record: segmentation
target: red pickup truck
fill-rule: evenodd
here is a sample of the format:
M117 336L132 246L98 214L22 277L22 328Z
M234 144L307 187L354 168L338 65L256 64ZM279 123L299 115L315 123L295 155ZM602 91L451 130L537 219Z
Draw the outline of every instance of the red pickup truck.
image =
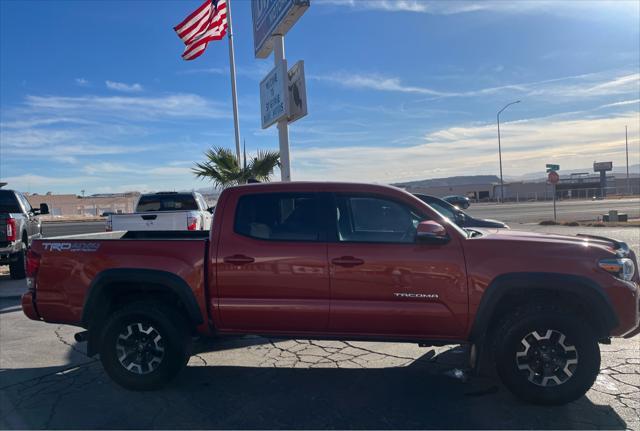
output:
M612 336L631 337L639 332L639 281L636 256L624 243L600 237L544 235L506 230L463 230L409 193L383 185L297 182L247 185L226 189L220 196L209 237L207 232L115 232L35 240L27 258L28 290L21 303L28 318L86 328L75 339L86 342L89 355L98 354L110 378L126 388L141 390L157 388L175 376L188 362L193 335L247 334L316 339L384 340L435 345L469 343L472 364L489 357L505 385L515 394L534 403L558 404L577 399L589 389L600 370L599 342L608 342Z

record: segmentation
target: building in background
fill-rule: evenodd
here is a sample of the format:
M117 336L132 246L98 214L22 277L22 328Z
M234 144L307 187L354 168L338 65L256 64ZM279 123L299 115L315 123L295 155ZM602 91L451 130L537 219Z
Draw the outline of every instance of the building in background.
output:
M423 180L392 184L411 193L418 193L441 197L448 195L460 195L468 197L477 202L498 200L501 194L499 177L491 175L483 176L464 176ZM604 195L608 197L616 197L631 195L640 195L640 174L631 174L628 189L626 176L612 174L606 175L606 189L604 194L601 186L600 175L588 172L579 172L560 176L560 180L556 187L557 199L585 199L600 198ZM504 201L524 201L549 200L553 198L553 186L547 183L547 179L542 177L538 179L504 182Z
M84 197L73 194L52 194L48 193L43 195L35 194L25 194L31 205L36 208L42 203L46 203L49 207L51 216L101 216L107 213L127 213L134 212L135 205L140 195L137 191L117 194L101 194Z

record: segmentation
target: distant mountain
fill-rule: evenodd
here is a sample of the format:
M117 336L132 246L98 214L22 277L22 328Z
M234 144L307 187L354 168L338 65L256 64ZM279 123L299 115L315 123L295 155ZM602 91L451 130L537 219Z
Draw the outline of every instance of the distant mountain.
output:
M398 187L427 187L448 186L471 185L476 184L499 183L500 181L499 177L495 175L477 175L473 176L459 176L444 178L437 178L397 183L391 184Z
M505 176L505 182L509 182L538 180L543 181L546 177L546 172L537 172L528 173L518 176ZM569 169L565 170L561 168L559 172L562 176L579 173L587 173L594 174L593 167L591 167L580 169ZM640 164L629 165L629 172L631 176L635 176L640 175ZM615 164L612 172L617 176L626 175L626 166L615 166Z

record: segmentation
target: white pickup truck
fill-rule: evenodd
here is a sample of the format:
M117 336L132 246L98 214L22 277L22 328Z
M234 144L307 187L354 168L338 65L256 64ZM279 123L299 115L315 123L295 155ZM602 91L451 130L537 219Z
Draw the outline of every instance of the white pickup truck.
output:
M201 194L194 192L160 192L151 194L143 194L138 201L135 214L111 214L107 222L107 231L153 231L186 230L193 231L210 229L212 219L213 207L209 207Z

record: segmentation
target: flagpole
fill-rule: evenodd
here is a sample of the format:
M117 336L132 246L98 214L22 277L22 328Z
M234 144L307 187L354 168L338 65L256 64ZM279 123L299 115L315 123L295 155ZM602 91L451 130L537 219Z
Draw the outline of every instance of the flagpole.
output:
M232 23L230 5L231 0L226 0L228 31L229 50L230 66L230 71L232 95L233 109L234 118L235 138L238 166L241 166L240 137L237 97L236 85L235 60L233 38Z

